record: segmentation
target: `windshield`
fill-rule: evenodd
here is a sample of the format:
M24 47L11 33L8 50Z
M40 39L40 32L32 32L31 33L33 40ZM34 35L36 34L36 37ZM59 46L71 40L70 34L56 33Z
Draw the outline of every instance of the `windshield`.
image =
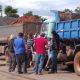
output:
M48 27L48 23L43 23L42 26L42 32L47 31Z

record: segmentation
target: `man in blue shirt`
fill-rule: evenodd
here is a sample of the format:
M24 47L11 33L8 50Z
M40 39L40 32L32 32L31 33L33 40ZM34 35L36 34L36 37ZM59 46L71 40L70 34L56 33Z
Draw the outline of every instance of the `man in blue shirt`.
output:
M17 38L15 39L14 44L15 48L14 46L16 58L17 63L18 73L21 74L22 72L22 65L23 67L23 73L27 73L27 71L26 67L27 69L26 64L27 66L26 61L27 59L26 54L25 41L23 37L23 33L19 33Z

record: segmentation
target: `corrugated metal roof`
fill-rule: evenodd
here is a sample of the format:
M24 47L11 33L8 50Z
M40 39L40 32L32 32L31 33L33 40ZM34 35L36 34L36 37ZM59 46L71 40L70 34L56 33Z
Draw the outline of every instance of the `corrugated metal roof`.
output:
M0 17L0 26L9 25L18 18L10 17Z

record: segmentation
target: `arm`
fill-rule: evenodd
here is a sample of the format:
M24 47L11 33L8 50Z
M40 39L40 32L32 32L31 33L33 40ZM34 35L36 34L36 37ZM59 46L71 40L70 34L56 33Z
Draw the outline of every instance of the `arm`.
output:
M49 47L47 39L45 42L45 48L48 49Z

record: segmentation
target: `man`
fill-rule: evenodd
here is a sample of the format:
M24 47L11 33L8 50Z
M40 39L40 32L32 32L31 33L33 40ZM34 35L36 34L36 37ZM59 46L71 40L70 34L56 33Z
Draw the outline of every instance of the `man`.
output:
M59 39L59 35L54 31L52 31L52 35L53 37L51 41L51 43L50 54L52 54L51 61L52 61L51 72L50 70L49 74L54 73L58 72L57 71L57 56L59 49L59 43L60 45Z
M46 39L45 38L44 39L45 35L43 32L38 39L37 37L34 42L36 50L36 55L35 68L36 74L42 75L40 74L42 74L42 70L44 61L44 59L46 52L46 48L48 43Z
M27 68L26 70L27 66L26 68L26 62L27 58L26 60L26 54L25 41L23 37L23 33L19 33L17 38L15 39L14 43L15 47L15 51L17 64L18 72L19 74L26 73L27 73ZM22 70L22 66L23 68L23 73Z
M34 43L32 34L28 34L27 39L26 45L27 53L27 67L29 68L30 67L32 63L32 59L33 47L33 41ZM31 63L31 64L30 65L30 63Z
M14 35L10 35L9 41L8 44L9 56L10 56L9 59L9 63L10 61L9 66L9 72L13 72L15 70L16 64L16 59L14 49Z

